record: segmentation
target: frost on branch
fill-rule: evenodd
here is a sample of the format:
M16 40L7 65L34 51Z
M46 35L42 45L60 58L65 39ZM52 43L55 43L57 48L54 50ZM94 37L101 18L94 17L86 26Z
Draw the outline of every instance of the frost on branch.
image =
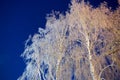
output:
M102 3L98 8L93 8L90 4L86 3L82 0L81 2L73 0L72 0L69 11L66 11L66 15L63 15L57 12L50 14L47 18L46 28L45 29L39 28L39 29L38 33L34 34L34 36L29 38L26 42L25 49L22 55L21 56L25 59L26 63L26 68L21 77L18 78L18 80L103 80L119 80L120 72L120 7L119 7L114 11L112 11L108 8L106 3ZM33 42L29 44L28 45L29 41ZM56 17L56 16L56 15L60 17Z

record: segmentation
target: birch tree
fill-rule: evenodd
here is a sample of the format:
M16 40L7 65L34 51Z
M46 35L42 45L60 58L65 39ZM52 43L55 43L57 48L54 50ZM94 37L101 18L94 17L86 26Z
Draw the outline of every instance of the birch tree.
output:
M54 12L50 14L46 17L47 21L45 28L46 29L39 28L38 33L34 34L32 37L30 36L25 45L25 49L21 56L23 57L26 63L26 68L22 75L17 79L20 80L119 80L120 72L120 9L119 5L116 10L113 11L108 7L106 2L102 3L99 7L95 8L87 2L76 0L72 0L68 10L65 15L64 15L59 12L54 11ZM31 41L33 43L29 44L27 44ZM120 5L120 0L118 0L118 1Z

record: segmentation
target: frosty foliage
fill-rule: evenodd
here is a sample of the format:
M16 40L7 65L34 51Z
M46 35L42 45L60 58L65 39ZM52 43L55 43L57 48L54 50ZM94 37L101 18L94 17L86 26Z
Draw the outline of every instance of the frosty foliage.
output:
M66 15L63 15L57 12L55 12L47 16L47 20L46 27L45 29L39 28L38 33L34 34L33 37L29 37L29 38L26 42L25 49L21 56L25 59L26 64L26 68L22 75L17 79L20 80L69 80L69 79L64 78L64 79L61 78L62 73L60 72L61 70L61 66L60 68L62 58L68 55L68 54L72 56L76 53L77 57L75 59L80 58L80 55L86 55L86 59L87 61L86 65L89 64L89 70L83 74L81 74L81 78L77 77L75 77L79 79L78 80L96 80L105 79L100 77L99 75L102 72L99 72L103 69L99 68L100 71L96 71L96 68L95 68L93 56L95 56L92 51L93 51L94 45L96 40L97 42L97 37L99 36L99 32L103 29L103 30L107 30L110 36L107 38L112 40L111 42L109 41L105 43L109 45L107 45L106 48L106 53L102 54L99 53L100 56L103 56L114 53L112 51L108 50L110 44L110 46L114 44L114 41L119 42L117 43L120 44L119 39L120 41L120 7L119 7L114 11L112 11L108 8L106 3L102 3L98 8L93 8L89 3L85 3L83 0L80 2L77 0L73 0L71 1L70 10L66 11ZM77 45L74 43L78 43L77 47L81 45L81 51L78 55L77 53L77 49L75 50L76 52L70 52L70 50L74 48L73 47L69 45ZM118 46L117 45L118 49L117 48L113 48L113 50L119 51L119 45ZM88 73L89 75L90 73L90 77L86 78L87 77L83 75ZM32 41L32 43L28 45L29 41ZM115 61L114 58L116 56L112 57L113 61ZM59 18L56 17L56 15L59 15ZM75 80L76 79L71 79L71 80Z

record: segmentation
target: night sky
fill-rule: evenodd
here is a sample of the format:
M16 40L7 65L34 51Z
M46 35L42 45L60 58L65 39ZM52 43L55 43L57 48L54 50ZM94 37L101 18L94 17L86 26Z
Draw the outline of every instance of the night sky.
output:
M0 80L16 80L23 72L25 68L25 64L23 59L20 56L20 54L24 51L24 47L25 41L31 33L31 35L32 35L37 32L39 27L41 27L45 28L46 19L45 18L46 14L52 13L51 12L52 10L59 11L63 13L68 9L68 3L70 3L70 0L0 0ZM117 4L117 0L106 0L110 2L109 3L108 5L113 7L114 10ZM95 6L99 6L97 5L104 0L91 0L91 2L89 2Z

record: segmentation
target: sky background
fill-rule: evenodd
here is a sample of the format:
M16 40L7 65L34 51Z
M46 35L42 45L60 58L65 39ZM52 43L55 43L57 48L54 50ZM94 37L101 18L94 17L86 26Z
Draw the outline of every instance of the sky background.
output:
M20 56L20 54L24 51L24 47L25 41L31 33L32 36L35 33L37 33L39 27L41 27L45 28L46 19L45 18L46 14L52 13L51 12L52 10L59 11L63 13L68 9L68 3L70 3L70 0L0 0L0 80L16 80L23 72L25 68L25 64L23 59ZM108 5L113 7L114 10L117 4L117 0L105 0L110 3ZM97 6L101 3L99 2L105 1L103 0L89 0L92 5Z

